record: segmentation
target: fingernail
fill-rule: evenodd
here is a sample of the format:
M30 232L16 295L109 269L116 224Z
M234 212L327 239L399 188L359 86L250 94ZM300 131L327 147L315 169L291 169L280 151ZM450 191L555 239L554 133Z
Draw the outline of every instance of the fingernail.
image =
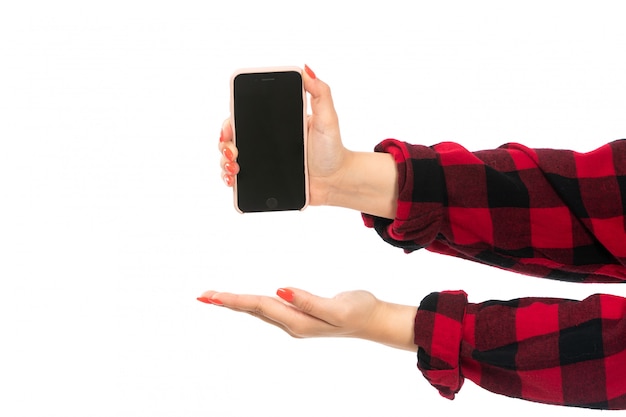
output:
M234 178L231 176L227 174L226 173L223 177L223 180L225 184L229 187L233 186L234 182Z
M316 76L314 72L305 64L304 68L306 72L309 76L310 78L315 79L316 79Z
M236 165L235 167L234 163L228 162L230 163L225 163L224 167L227 172L233 175L236 173Z
M224 142L225 140L223 130L223 128L220 132L220 136L219 140L220 142Z
M279 297L288 302L292 302L294 298L294 292L288 289L281 288L279 289L278 289L276 293Z
M205 297L198 297L197 300L207 304L220 305L220 306L224 304L219 300L217 299L213 299Z
M224 157L231 161L233 161L234 157L233 152L228 148L224 148L223 152Z

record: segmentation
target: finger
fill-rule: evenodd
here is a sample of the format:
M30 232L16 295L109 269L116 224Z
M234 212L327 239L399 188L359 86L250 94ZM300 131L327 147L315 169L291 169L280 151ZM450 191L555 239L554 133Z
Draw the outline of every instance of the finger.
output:
M236 162L225 160L223 160L222 163L223 174L227 174L231 176L234 176L238 174L240 169L239 164Z
M264 316L260 316L254 313L247 313L250 315L262 321L280 329L291 336L292 337L297 338L301 338L305 337L297 334L296 334L290 329L282 323L273 320L269 318Z
M317 318L333 326L341 322L343 307L335 299L321 297L300 289L289 287L278 289L277 295L297 308L304 313Z
M226 174L223 172L221 177L223 181L227 187L233 187L235 183L235 177L231 175L227 174Z
M236 146L231 142L223 142L219 144L219 149L222 155L222 161L226 162L231 161L235 161L238 156L238 150Z
M309 315L277 299L272 297L253 295L243 295L210 291L205 293L201 296L208 298L212 304L217 304L239 312L245 312L281 328L291 335L297 337L305 337L329 335L333 333L334 327L323 321Z
M220 162L220 166L222 170L221 175L222 180L228 187L232 187L235 182L235 177L239 172L240 166L235 162L238 156L238 150L233 141L233 133L231 124L229 119L226 119L222 125L218 147L218 148L222 155Z
M300 313L294 308L275 298L266 296L229 293L225 292L207 291L198 298L201 301L207 302L223 306L237 311L250 313L257 316L269 318L275 320L293 313Z
M219 299L217 295L218 293L214 291L206 291L202 296L197 298L198 300L203 302L209 304L226 307L234 311L244 312L280 329L287 333L293 337L301 337L294 334L283 324L275 321L269 318L252 311L241 310L231 306L225 304Z
M337 118L331 93L330 87L325 83L315 76L315 74L305 64L305 70L303 74L304 89L310 94L311 98L310 102L312 114L324 120L333 120Z
M235 163L236 165L236 160L238 155L238 151L236 147L231 143L220 143L220 146L222 155L220 161L220 165L223 170L227 163Z
M309 317L304 313L293 307L273 297L254 295L223 293L215 293L211 296L220 300L224 306L238 311L247 312L259 317L264 317L273 321L285 324L294 322L293 317L297 320L308 319L314 319L313 317Z
M233 137L232 130L230 127L230 123L226 122L221 131L220 135L220 139L218 143L218 149L223 156L229 159L234 160L238 157L238 151L233 141Z
M236 160L238 156L238 150L232 139L230 140L220 141L218 144L218 149L222 156L228 159L232 160ZM220 138L224 138L223 134Z
M222 166L221 177L224 182L228 187L232 187L234 185L236 176L240 170L240 166L235 162L223 160L221 162Z
M233 139L233 132L232 127L230 121L230 119L226 119L223 123L221 129L219 143L224 143L231 142Z

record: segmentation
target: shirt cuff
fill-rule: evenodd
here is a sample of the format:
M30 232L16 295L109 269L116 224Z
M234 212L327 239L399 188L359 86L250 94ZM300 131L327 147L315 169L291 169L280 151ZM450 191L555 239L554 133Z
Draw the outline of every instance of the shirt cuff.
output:
M433 293L424 298L416 314L414 331L415 337L414 341L418 348L418 367L430 384L436 388L443 397L453 400L455 395L461 388L464 381L460 365L460 354L465 310L468 303L466 293L462 291L446 291L438 293Z
M366 214L362 214L365 225L376 230L383 240L390 244L404 249L409 252L426 247L435 240L440 230L444 218L443 207L446 191L443 171L440 165L437 154L431 147L410 144L393 139L388 139L375 146L375 152L384 152L392 155L396 163L398 174L398 192L397 211L394 219L387 219Z

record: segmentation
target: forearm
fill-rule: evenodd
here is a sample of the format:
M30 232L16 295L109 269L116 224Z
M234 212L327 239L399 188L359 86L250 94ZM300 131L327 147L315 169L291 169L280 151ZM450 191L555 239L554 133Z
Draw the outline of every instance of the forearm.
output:
M318 180L326 191L326 205L348 208L380 217L393 219L396 214L398 191L398 180L397 167L392 155L385 153L363 152L347 152L344 168L331 180L324 181Z
M414 322L418 307L396 304L387 302L379 301L379 307L370 324L365 330L365 334L358 337L399 349L417 352L417 346L414 342Z

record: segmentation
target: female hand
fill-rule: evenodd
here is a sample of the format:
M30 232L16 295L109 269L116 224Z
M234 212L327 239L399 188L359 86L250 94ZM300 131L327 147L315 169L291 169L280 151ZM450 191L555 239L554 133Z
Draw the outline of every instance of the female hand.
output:
M335 111L330 90L327 84L318 79L310 68L306 65L303 74L304 89L309 93L312 113L308 118L307 135L308 140L307 149L307 158L309 178L310 198L310 205L320 205L328 203L328 197L329 187L338 181L341 169L345 165L351 153L342 145L337 115ZM239 167L236 161L238 152L233 142L233 133L230 121L226 120L223 125L220 138L219 149L222 154L220 163L222 168L222 177L228 186L232 186L234 182L234 177L239 171Z
M309 182L309 205L326 205L343 207L386 218L393 219L396 215L398 192L398 174L394 157L387 153L361 152L350 151L343 146L340 134L338 120L330 90L327 84L318 79L306 65L303 75L304 88L309 93L312 113L308 119L307 159ZM233 142L233 131L229 119L223 123L219 146L221 154L222 177L228 186L232 186L240 168L237 162L238 151Z
M402 349L416 351L417 347L413 341L413 325L416 312L416 307L393 304L379 300L367 291L351 291L341 293L332 298L323 298L295 288L282 288L277 291L279 298L256 295L242 295L223 292L207 291L197 300L210 304L226 307L234 311L245 312L279 328L296 338L315 337L350 337L366 339Z

